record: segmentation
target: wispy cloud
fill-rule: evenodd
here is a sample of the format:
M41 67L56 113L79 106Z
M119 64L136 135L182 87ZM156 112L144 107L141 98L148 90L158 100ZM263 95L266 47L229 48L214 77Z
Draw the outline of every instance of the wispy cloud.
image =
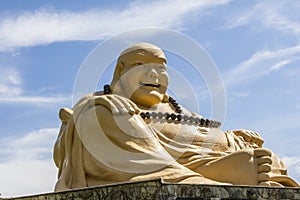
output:
M27 103L32 104L32 103L36 104L51 103L62 103L67 102L72 100L71 96L66 97L60 96L53 97L41 96L24 96L20 95L18 96L0 97L0 103L4 104L4 103L8 104L17 103Z
M241 26L248 25L252 23L257 27L259 24L265 27L285 32L290 34L291 33L298 35L300 34L299 12L298 11L300 8L299 4L294 1L286 0L287 1L282 1L274 3L273 1L259 1L250 11L244 12L244 11L236 16L228 23L227 28L233 28Z
M19 95L22 91L20 87L21 82L21 78L20 75L17 70L16 70L12 68L0 68L0 75L1 73L0 80L0 96L10 97L12 96Z
M227 3L229 0L202 1L192 0L194 1L171 0L166 1L151 1L147 2L137 1L130 3L127 7L122 10L90 10L82 12L61 11L43 10L38 10L34 12L28 12L15 16L5 16L1 18L0 25L0 51L5 51L19 47L24 47L47 44L52 42L76 40L99 40L114 35L123 31L144 27L159 27L179 29L184 28L184 21L193 13L192 17L195 17L195 11L199 17L201 10Z
M286 165L288 169L288 172L290 176L295 178L299 180L300 180L300 157L292 156L294 157L283 157L282 159L283 161Z
M233 86L242 82L254 80L263 76L267 75L271 72L279 70L286 66L299 60L300 58L300 45L295 46L272 51L267 50L259 51L252 55L251 58L241 63L236 67L224 74L224 80L227 87Z
M4 138L1 140L0 155L0 174L1 178L0 187L0 192L3 197L25 195L53 191L56 178L56 169L52 157L52 151L54 142L58 134L58 128L48 128L46 129L42 129L28 133L21 137L15 138L17 137Z
M71 96L64 96L60 95L52 96L25 96L24 93L22 86L22 80L21 75L17 69L11 68L6 68L2 67L4 68L0 68L0 104L23 103L35 103L33 104L40 103L38 104L47 103L61 103L66 102L71 100Z
M13 160L16 159L30 159L41 158L43 153L44 154L48 154L52 152L52 148L55 140L55 138L58 134L58 129L56 128L44 128L46 129L35 130L37 131L32 131L24 135L24 136L20 138L10 137L1 140L2 145L1 143L0 153L6 153L8 158Z

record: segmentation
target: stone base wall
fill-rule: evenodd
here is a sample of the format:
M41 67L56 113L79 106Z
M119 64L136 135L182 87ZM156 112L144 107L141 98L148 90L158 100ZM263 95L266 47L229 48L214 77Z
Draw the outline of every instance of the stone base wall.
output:
M144 199L153 200L202 200L211 199L215 200L220 199L278 199L300 199L300 188L288 188L248 186L231 186L209 185L172 184L168 183L163 183L159 180L153 180L151 181L147 181L130 183L126 183L110 185L73 190L55 193L50 193L24 197L10 198L16 200L62 200L66 199L87 200L116 200L120 199L125 200L140 200Z

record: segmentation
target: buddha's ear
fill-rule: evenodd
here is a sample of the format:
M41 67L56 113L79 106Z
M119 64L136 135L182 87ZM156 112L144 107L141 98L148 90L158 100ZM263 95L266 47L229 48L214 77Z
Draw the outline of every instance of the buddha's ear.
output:
M166 93L165 93L163 98L162 101L163 103L167 103L169 100L169 95Z
M118 63L119 67L118 65L119 74L120 78L124 73L125 63L122 61L121 61Z
M115 87L121 76L124 68L124 63L122 61L118 60L116 67L114 72L113 79L110 85L112 91L114 91Z

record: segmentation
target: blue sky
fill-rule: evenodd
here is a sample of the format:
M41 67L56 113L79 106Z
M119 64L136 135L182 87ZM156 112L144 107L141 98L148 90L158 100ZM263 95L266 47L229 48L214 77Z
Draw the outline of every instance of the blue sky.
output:
M77 1L68 2L27 0L0 0L0 114L1 118L0 135L0 191L2 197L40 193L53 191L57 172L52 159L52 148L57 136L60 123L57 113L60 107L71 107L74 81L80 66L86 57L99 43L122 32L147 27L165 28L181 32L203 46L216 65L222 77L226 91L226 116L223 126L224 130L245 128L259 132L265 140L265 147L270 148L284 160L291 176L300 182L300 122L300 87L300 41L300 5L293 1L231 1L227 0L213 1L183 1L178 0L162 1ZM210 115L210 100L208 95L200 91L199 100L200 111L205 117ZM202 79L192 86L204 89ZM170 54L170 65L183 64L174 61ZM105 80L110 80L111 75L106 75Z

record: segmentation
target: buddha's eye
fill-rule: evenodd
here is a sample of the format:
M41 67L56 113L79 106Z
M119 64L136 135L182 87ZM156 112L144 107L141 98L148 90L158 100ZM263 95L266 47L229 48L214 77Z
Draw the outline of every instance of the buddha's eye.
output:
M136 66L143 65L143 63L139 62L138 63L134 63L133 65L130 66Z
M162 70L166 70L166 67L164 66L160 66L159 69Z

